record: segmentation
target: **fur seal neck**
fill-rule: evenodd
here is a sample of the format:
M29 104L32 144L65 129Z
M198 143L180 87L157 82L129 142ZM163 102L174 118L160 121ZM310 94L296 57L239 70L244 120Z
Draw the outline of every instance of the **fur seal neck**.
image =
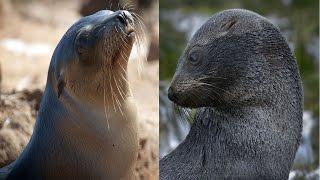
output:
M189 133L184 141L172 152L160 160L160 179L274 179L287 179L301 138L302 122L302 90L300 78L296 62L285 40L281 35L278 29L262 16L246 10L233 9L220 12L212 16L196 33L188 44L180 59L169 90L169 99L181 106L186 107L197 108L194 122Z

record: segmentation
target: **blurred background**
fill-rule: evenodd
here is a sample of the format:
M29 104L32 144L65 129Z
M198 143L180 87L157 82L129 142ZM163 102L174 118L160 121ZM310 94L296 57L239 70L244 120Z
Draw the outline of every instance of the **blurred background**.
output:
M188 0L160 0L160 7L160 93L160 157L162 157L176 147L185 137L189 133L190 122L186 121L175 111L167 97L167 89L176 68L177 61L187 42L197 30L209 17L215 13L226 9L235 8L242 8L254 11L266 17L279 27L283 35L287 40L298 62L304 89L304 106L302 142L297 152L293 168L289 179L319 179L320 170L319 165L319 1L315 0L268 0L204 0L200 1Z
M159 2L156 0L70 0L66 1L62 0L0 0L0 168L14 161L24 148L28 142L31 135L42 95L45 86L49 64L54 49L61 38L70 26L80 18L102 9L106 9L117 10L124 6L132 8L142 17L146 28L146 35L147 39L140 50L131 54L128 68L129 74L129 82L138 106L140 146L139 150L138 161L135 168L138 179L158 179L158 167L159 153L158 149L159 139L159 135L157 130L159 127L159 110L158 95L159 77L159 42ZM147 57L143 64L139 63L138 58Z

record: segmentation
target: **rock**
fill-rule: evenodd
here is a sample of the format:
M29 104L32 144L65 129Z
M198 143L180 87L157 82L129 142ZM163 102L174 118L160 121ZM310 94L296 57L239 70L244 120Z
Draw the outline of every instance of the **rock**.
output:
M29 140L32 133L36 115L36 110L32 104L32 100L28 102L26 95L22 93L12 93L8 95L1 95L0 102L0 167L5 166L14 161L26 146Z
M317 168L317 169L307 174L305 178L307 179L305 180L319 180L320 178L320 167Z
M0 95L1 93L1 86L2 80L2 76L1 63L0 66ZM1 98L0 97L0 99L1 99Z
M140 123L139 128L144 130L140 131L139 147L138 158L135 168L136 174L136 178L141 180L158 179L158 167L159 169L158 162L159 157L158 154L158 148L157 141L153 136L149 136L154 132L154 126L150 126L145 124L149 124L143 120L144 122Z

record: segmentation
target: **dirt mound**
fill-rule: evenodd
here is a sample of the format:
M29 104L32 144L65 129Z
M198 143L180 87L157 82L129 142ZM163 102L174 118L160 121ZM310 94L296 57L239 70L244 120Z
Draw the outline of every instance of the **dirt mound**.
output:
M17 158L27 144L29 140L32 133L36 115L36 111L35 107L39 104L42 94L40 90L33 92L28 92L28 91L17 93L12 93L4 95L0 95L0 167L6 166Z

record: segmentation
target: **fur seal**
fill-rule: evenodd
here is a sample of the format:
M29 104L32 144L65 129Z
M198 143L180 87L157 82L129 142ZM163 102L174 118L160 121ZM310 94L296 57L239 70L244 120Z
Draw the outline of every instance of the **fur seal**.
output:
M133 179L133 166L137 158L138 142L136 111L127 80L127 65L129 56L137 35L135 25L138 24L135 15L124 10L114 11L104 10L82 18L69 28L56 47L50 63L45 91L41 103L39 112L31 139L24 151L11 166L11 170L6 179Z
M295 156L301 137L302 126L303 96L300 77L296 61L285 39L281 34L278 28L271 23L265 18L249 10L232 9L220 12L212 16L195 34L187 45L179 60L176 71L168 91L169 99L181 106L186 107L197 108L193 125L185 140L174 150L160 161L160 179L264 179L288 179L289 172Z

